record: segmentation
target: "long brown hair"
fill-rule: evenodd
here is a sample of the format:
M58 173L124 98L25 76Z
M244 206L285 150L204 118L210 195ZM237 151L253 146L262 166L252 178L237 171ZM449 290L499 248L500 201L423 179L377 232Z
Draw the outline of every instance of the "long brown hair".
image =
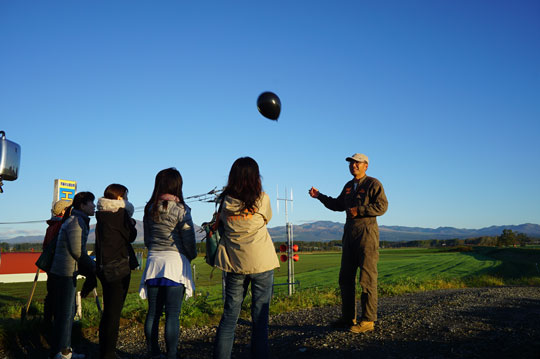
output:
M262 186L258 163L250 157L240 157L233 164L230 171L227 185L223 193L223 196L228 195L243 202L243 210L256 211L256 203L262 192Z
M154 221L158 221L158 209L159 197L164 194L169 194L178 197L181 204L185 204L182 191L183 181L180 172L175 168L171 167L160 171L156 176L155 183L152 195L145 207L144 216L149 214ZM167 205L167 201L162 201L165 209Z

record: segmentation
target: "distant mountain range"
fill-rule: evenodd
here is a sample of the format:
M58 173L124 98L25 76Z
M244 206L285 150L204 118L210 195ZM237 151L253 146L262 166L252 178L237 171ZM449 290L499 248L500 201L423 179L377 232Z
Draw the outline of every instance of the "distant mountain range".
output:
M395 226L379 226L381 241L404 241L438 239L458 239L473 238L483 236L497 236L501 234L504 229L509 229L515 232L523 233L531 237L540 238L540 225L536 224L526 223L527 224L515 225L492 226L479 229L463 229L451 227L425 228L417 227ZM319 221L300 225L293 225L294 241L316 241L321 242L335 240L341 240L343 232L343 223L328 221ZM2 240L0 242L15 243L29 243L42 242L44 236L20 236L18 237ZM286 231L285 226L275 227L268 229L274 241L286 241ZM137 242L143 241L143 226L141 221L137 221L137 232L138 230ZM96 226L92 224L89 236L89 243L95 242L94 227ZM199 242L203 237L203 233L199 231L200 227L195 224L196 237Z
M20 236L12 238L6 239L0 239L0 242L8 243L12 244L19 243L34 243L38 242L40 243L44 240L44 235L39 236ZM135 242L143 242L144 238L143 225L143 221L136 220L137 237ZM90 231L88 241L90 243L95 243L95 224L90 226ZM196 238L199 242L204 236L204 233L200 232L200 227L195 225Z
M504 229L509 229L515 232L523 233L531 237L540 237L540 225L527 223L528 224L514 225L494 226L478 229L462 229L451 227L439 227L434 229L430 228L395 226L379 226L380 236L380 241L406 241L436 239L458 239L473 238L483 236L497 236L501 234ZM342 237L344 224L342 223L327 221L318 221L316 222L293 226L294 241L321 241L340 240ZM268 229L274 241L286 241L286 231L285 226L277 227Z

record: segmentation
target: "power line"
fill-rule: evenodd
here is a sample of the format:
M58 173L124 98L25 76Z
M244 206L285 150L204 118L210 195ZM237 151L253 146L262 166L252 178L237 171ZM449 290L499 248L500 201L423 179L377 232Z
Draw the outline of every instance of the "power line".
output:
M208 192L203 194L195 195L186 197L185 200L186 203L201 202L207 202L209 203L216 202L217 197L222 193L223 189L219 189L215 188ZM0 225L12 225L23 224L40 223L45 222L49 219L42 220L23 221L7 222L0 222ZM139 212L143 211L145 206L138 206L134 208L134 212Z
M14 224L22 224L39 223L48 221L46 220L33 220L35 221L30 221L12 222L0 222L0 225L4 225L9 224L9 225Z

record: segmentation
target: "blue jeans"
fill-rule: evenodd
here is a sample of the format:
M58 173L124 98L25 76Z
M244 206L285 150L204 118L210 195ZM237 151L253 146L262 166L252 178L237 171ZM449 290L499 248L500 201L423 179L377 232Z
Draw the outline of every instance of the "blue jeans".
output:
M179 318L185 290L184 284L179 286L147 286L148 310L144 327L148 351L152 356L156 356L160 354L160 350L158 342L159 321L164 307L166 320L165 325L165 340L168 359L176 359L179 336Z
M48 273L51 289L54 294L55 300L53 304L52 302L53 308L54 316L51 352L54 355L65 348L71 347L71 340L72 328L75 310L76 277L68 276L60 276L50 273Z
M274 270L271 270L266 272L246 275L231 273L226 273L226 282L224 312L218 328L214 345L214 358L219 359L225 358L230 359L233 345L235 330L241 309L242 304L250 282L252 294L251 314L252 320L251 351L252 358L262 359L269 358L268 327L269 309L272 292Z

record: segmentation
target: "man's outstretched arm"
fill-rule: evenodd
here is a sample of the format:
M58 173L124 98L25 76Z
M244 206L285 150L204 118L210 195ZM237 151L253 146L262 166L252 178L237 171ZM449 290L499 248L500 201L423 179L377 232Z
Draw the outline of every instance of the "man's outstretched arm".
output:
M334 211L344 211L346 210L343 198L345 189L341 193L337 198L333 198L325 195L321 193L317 188L311 187L309 193L312 198L317 198L327 208Z

